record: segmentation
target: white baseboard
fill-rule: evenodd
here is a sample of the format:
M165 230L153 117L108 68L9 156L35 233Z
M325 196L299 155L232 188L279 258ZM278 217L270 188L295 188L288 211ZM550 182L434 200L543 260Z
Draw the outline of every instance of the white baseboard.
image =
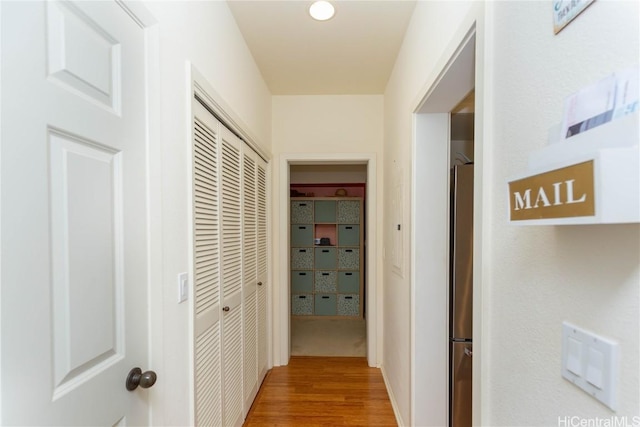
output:
M380 368L387 391L398 426L407 426L402 419L396 400L391 388L390 388L388 379L383 365Z

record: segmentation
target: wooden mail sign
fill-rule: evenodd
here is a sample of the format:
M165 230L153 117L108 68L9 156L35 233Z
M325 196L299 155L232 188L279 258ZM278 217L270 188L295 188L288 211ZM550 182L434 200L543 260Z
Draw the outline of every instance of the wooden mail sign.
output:
M585 162L554 170L510 182L509 187L510 221L559 218L595 216L594 165L594 161Z

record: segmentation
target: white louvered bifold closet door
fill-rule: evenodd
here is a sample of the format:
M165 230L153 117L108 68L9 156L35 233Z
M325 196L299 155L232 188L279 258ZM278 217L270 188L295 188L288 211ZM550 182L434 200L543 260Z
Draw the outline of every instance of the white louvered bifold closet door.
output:
M220 316L220 232L218 172L219 165L218 152L220 140L219 135L219 122L198 102L194 100L193 147L193 194L194 262L193 271L194 293L194 336L195 416L196 426L222 426L221 387Z
M198 100L194 98L193 147L193 222L194 342L194 378L195 424L199 426L240 426L249 410L266 373L267 363L267 237L266 162L253 150L222 124Z
M257 211L257 279L259 285L257 289L258 357L258 387L260 386L267 372L267 294L268 282L267 225L267 164L262 158L256 157L257 169L256 181Z
M243 371L242 278L242 218L241 214L242 202L242 186L243 182L241 164L242 141L223 126L221 129L221 212L222 226L221 237L222 303L223 307L222 322L222 342L223 408L223 426L241 426L243 419Z
M258 379L257 304L257 216L256 189L256 161L257 155L251 150L244 150L243 156L243 277L244 353L244 415L246 416L257 393L258 387Z

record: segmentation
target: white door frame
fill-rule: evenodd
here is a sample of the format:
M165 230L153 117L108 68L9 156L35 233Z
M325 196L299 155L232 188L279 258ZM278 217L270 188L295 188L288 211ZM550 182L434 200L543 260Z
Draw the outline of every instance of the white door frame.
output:
M145 72L147 85L145 89L147 106L147 134L146 143L148 155L147 181L148 195L147 208L148 240L148 279L147 288L149 313L148 314L149 354L148 367L158 372L159 380L149 394L149 417L150 425L164 425L165 413L164 406L166 391L163 378L166 374L164 359L164 317L163 303L164 299L162 285L163 281L162 264L163 253L162 226L162 152L160 127L161 119L160 79L160 42L158 21L142 2L130 0L116 0L138 24L145 32L146 45Z
M163 256L162 221L162 153L160 126L161 118L160 79L160 42L158 21L142 2L129 0L118 0L118 2L145 31L146 51L145 71L147 84L146 90L147 114L147 134L146 143L148 155L147 179L148 197L147 205L148 243L148 284L148 335L149 345L148 366L158 373L159 379L149 394L149 425L164 425L165 413L164 406L166 391L163 378L167 373L164 362L164 333L163 286L162 260Z
M301 153L287 154L280 154L279 195L280 210L279 223L279 237L277 249L279 253L279 277L277 281L276 292L277 308L274 312L274 328L275 332L274 343L279 346L279 365L287 365L290 357L290 308L289 251L290 165L330 164L367 164L366 228L366 294L365 301L367 348L367 358L369 366L378 368L381 341L378 336L382 330L381 317L382 310L378 306L380 302L378 285L377 258L378 245L377 228L378 221L377 174L376 155L372 153L345 154L337 153L319 154Z
M474 227L473 378L473 425L487 424L485 406L488 393L488 357L483 355L484 343L488 336L486 322L483 322L484 303L482 289L489 284L490 220L489 201L491 197L490 158L492 148L489 127L484 125L485 117L490 117L490 104L484 93L490 69L485 63L485 48L491 35L485 21L491 6L478 2L472 6L436 65L417 101L414 111L414 131L412 145L413 169L411 203L412 208L411 277L412 306L411 323L412 330L411 357L411 424L446 425L448 421L448 250L448 214L449 112L475 86L475 112ZM442 212L433 214L434 201L430 197L435 194L440 195L434 206L442 206ZM435 316L437 326L431 330L424 328L425 319L433 321ZM432 351L425 356L426 348L432 348L441 345L441 351ZM469 73L469 63L475 59L475 73ZM445 253L447 261L432 255ZM429 168L439 169L437 177ZM432 219L425 225L417 222ZM441 132L444 125L447 132Z

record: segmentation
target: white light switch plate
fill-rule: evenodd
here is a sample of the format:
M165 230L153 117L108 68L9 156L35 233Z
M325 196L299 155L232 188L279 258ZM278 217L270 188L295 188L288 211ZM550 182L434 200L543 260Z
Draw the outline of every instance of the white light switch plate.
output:
M182 303L188 299L188 273L185 272L178 275L178 303Z
M618 379L619 361L618 344L611 340L596 335L567 322L563 322L562 343L562 376L613 410L616 410L616 391Z

